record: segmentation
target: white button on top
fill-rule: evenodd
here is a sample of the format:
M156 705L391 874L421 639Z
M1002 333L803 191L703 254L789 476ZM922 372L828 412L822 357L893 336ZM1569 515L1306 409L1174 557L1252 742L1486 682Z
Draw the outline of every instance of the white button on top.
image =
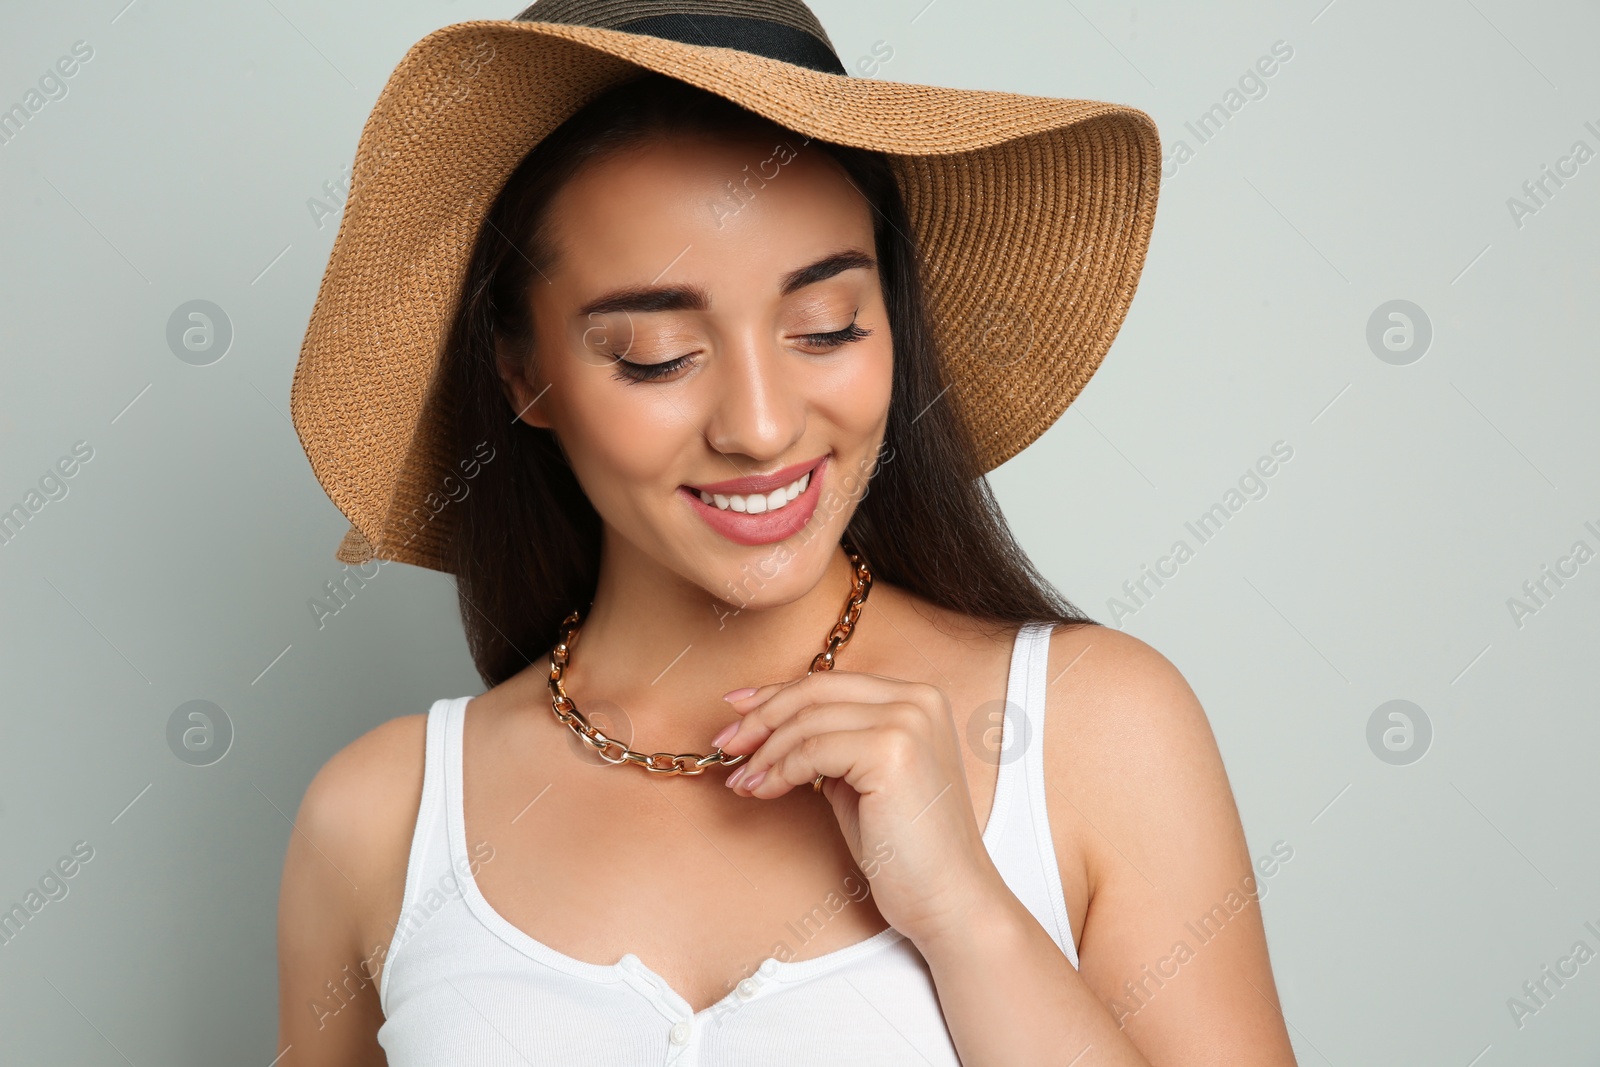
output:
M673 1044L678 1045L682 1045L687 1043L691 1034L691 1027L689 1023L684 1021L680 1021L672 1026L670 1033L670 1039Z
M757 985L751 979L747 978L738 983L736 990L741 999L748 999L756 993Z

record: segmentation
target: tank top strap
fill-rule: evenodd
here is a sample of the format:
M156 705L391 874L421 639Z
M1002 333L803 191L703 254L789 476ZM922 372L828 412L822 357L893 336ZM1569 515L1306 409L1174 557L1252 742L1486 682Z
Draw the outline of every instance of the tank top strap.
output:
M997 798L1006 799L1006 823L996 835L994 850L1002 874L1074 964L1078 964L1060 878L1059 863L1049 825L1047 803L1048 792L1043 745L1048 699L1050 638L1056 623L1047 621L1025 623L1016 636L1007 691Z
M440 872L448 872L451 864L448 845L448 807L447 740L451 716L460 714L468 698L441 698L433 703L426 716L422 790L409 851L400 914L385 953L379 983L379 999L386 1016L390 972L395 957L426 916L428 911L422 906L424 894L440 883Z
M1049 634L1054 624L1031 622L1023 625L1016 634L1011 656L1000 740L1001 747L995 809L1004 813L1018 792L1026 792L1034 774L1029 757L1042 733L1045 678Z

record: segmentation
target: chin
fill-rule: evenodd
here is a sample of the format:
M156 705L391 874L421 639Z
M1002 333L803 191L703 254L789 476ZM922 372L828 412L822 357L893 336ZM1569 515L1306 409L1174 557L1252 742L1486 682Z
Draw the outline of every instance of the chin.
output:
M824 531L804 530L799 534L779 542L752 546L725 544L714 559L702 557L691 564L690 571L696 583L735 610L760 610L789 604L810 592L823 575L839 538Z
M832 561L853 509L834 514L816 510L810 524L779 540L756 544L742 544L714 530L681 499L676 506L647 515L636 512L632 523L606 524L609 539L640 564L657 567L727 606L726 611L761 610L792 603L814 590Z

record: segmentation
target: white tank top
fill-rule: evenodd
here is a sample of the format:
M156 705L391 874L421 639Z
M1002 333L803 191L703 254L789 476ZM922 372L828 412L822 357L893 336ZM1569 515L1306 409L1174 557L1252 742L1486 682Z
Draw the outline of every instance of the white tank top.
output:
M424 784L408 864L401 914L380 974L379 997L385 1019L376 1035L391 1067L665 1064L680 1067L806 1067L825 1062L897 1067L960 1067L926 962L912 942L892 926L860 942L809 960L781 961L770 957L716 1004L697 1012L632 952L609 966L577 960L539 942L499 915L482 896L470 872L478 864L465 839L462 796L462 725L468 696L434 702L427 716ZM1077 962L1046 813L1042 750L1049 624L1023 625L1013 646L1003 718L996 793L982 839L1005 882L1077 967Z

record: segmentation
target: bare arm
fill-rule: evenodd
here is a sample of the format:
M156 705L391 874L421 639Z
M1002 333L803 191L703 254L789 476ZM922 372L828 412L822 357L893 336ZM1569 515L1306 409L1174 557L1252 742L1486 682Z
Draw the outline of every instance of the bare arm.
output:
M378 996L379 980L404 878L404 865L421 789L422 716L408 716L380 725L339 752L315 775L301 803L286 855L279 905L279 1051L284 1067L383 1067L387 1060L375 1037L383 1019Z
M1224 769L1204 712L1176 668L1146 644L1115 630L1057 631L1052 640L1050 698L1044 744L1047 804L1060 857L1084 856L1091 897L1080 942L1081 969L1076 971L1046 931L1003 885L991 892L985 905L941 943L918 946L930 963L943 1010L965 1067L1035 1064L1080 1067L1148 1067L1154 1065L1253 1067L1294 1067L1295 1060L1277 1003L1250 857Z

